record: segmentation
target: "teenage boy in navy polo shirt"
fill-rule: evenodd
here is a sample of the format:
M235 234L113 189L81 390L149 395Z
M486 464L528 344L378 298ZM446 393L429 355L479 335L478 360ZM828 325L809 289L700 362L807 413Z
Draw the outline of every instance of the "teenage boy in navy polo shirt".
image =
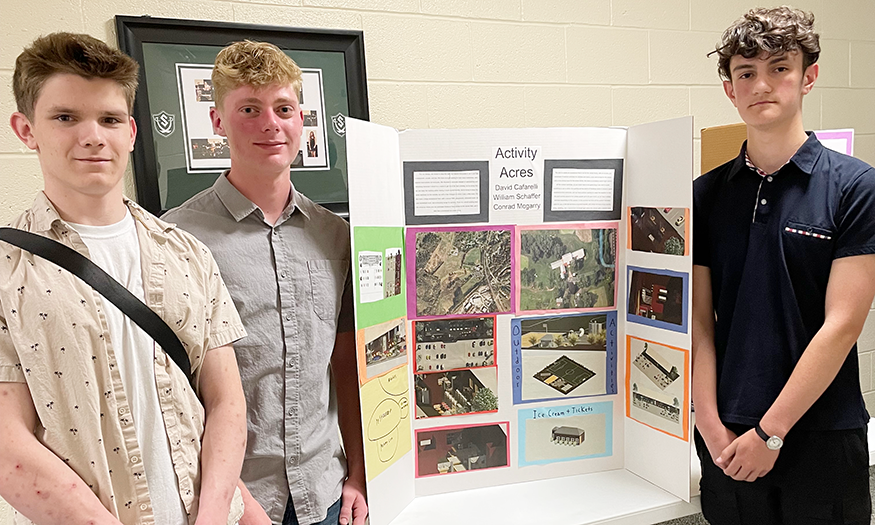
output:
M868 481L867 414L860 390L856 343L875 295L875 170L863 162L827 149L803 129L802 98L810 92L818 76L819 37L813 30L814 16L788 7L752 10L728 28L716 50L725 91L747 125L748 137L738 157L694 181L693 393L696 409L696 439L702 466L701 499L704 515L712 524L794 524L815 523L869 524L871 506Z

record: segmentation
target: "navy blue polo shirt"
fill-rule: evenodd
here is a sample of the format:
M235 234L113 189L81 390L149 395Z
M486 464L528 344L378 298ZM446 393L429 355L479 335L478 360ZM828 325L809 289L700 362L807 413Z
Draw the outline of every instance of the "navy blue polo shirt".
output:
M762 177L744 163L746 142L737 158L694 180L694 264L710 268L716 317L715 334L717 365L717 405L722 422L755 426L777 398L806 347L824 322L826 289L833 259L875 253L875 169L860 160L829 150L811 134L788 163L772 176ZM869 420L861 393L856 344L830 386L793 428L812 430L838 430L864 427Z

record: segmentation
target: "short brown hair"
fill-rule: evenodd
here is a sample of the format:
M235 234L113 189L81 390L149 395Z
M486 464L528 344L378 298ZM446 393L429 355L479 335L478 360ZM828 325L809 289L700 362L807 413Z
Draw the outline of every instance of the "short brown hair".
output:
M737 54L745 58L757 57L764 52L771 56L779 55L797 50L802 53L804 70L817 61L820 53L819 36L814 30L814 14L787 6L775 8L756 8L749 11L724 31L721 41L713 52L718 54L718 72L723 80L732 80L729 69L731 58Z
M216 105L220 108L225 96L234 89L246 85L258 88L270 85L291 85L300 100L302 81L302 71L293 60L275 45L269 43L245 40L233 43L221 50L217 56L212 74L212 80Z
M18 111L32 120L35 105L44 84L54 74L73 74L88 79L98 78L112 80L120 85L127 101L128 111L132 112L133 104L137 89L139 64L122 52L89 35L58 32L36 38L17 58L13 78L13 89Z

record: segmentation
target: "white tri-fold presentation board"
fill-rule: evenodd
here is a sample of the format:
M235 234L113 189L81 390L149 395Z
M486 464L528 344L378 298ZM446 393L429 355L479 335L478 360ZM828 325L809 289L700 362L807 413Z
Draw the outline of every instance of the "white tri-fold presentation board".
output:
M690 495L690 452L692 117L623 128L401 130L350 119L347 124L350 214L357 334L358 378L360 388L365 458L371 524L388 525L415 497L624 468L686 501Z

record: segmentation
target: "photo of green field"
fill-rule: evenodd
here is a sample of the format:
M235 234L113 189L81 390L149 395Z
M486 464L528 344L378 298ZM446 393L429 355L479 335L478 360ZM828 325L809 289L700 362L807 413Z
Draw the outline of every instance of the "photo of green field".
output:
M591 228L561 229L524 229L520 231L519 282L519 311L537 311L613 307L615 303L615 271L617 232L616 227L599 229Z

